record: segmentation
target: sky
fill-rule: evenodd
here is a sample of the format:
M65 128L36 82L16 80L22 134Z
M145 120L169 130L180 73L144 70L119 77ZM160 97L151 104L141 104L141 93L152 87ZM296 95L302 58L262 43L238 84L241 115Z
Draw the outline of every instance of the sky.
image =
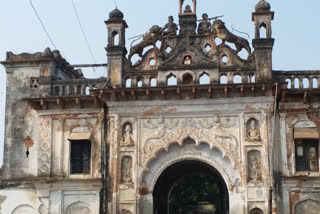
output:
M178 23L179 0L96 0L73 0L94 56L94 60L91 56L84 39L72 5L72 0L32 0L49 34L57 48L70 64L101 63L107 63L105 47L107 43L107 31L104 21L108 19L109 12L117 6L124 14L127 23L129 27L126 32L126 39L145 33L153 25L165 26L168 16L172 15ZM275 11L275 19L272 25L273 37L275 41L273 53L273 70L313 70L320 69L319 51L320 45L318 39L320 32L319 24L320 16L319 10L320 6L320 0L310 0L306 1L296 0L269 0L273 11ZM0 24L1 28L0 39L0 61L5 60L6 52L11 51L15 53L32 53L44 51L46 47L54 49L42 28L30 4L30 0L0 0ZM232 26L239 31L248 33L251 41L254 36L254 25L251 19L251 15L258 0L197 0L197 15L200 20L202 13L207 13L210 17L224 15L223 20L230 31ZM0 165L2 160L4 136L5 82L6 76L4 67L0 65ZM102 68L96 70L88 69L84 71L86 78L95 78L106 75L106 69ZM127 41L127 48L129 49L131 41Z

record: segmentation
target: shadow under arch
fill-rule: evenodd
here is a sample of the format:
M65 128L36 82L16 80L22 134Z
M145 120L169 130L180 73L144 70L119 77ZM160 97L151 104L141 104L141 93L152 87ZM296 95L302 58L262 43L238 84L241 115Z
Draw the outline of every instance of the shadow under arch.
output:
M218 186L219 186L224 199L222 206L224 210L222 213L226 213L229 209L229 197L234 198L235 196L233 190L234 182L239 180L240 176L238 170L233 167L232 162L229 158L224 156L222 151L217 148L213 148L207 143L202 141L198 142L187 136L181 143L173 143L165 150L158 153L157 157L148 163L148 170L142 172L140 179L140 187L143 191L140 193L142 197L141 204L141 213L168 214L168 198L170 190L175 183L182 177L189 174L198 175L206 175L218 178ZM177 174L168 173L169 171L179 173ZM181 170L186 167L189 170ZM166 182L170 180L170 183Z
M187 209L191 213L202 210L201 209L200 203L207 203L214 206L217 212L223 214L228 213L229 209L229 196L227 186L224 180L220 174L215 168L204 162L195 160L183 160L170 166L162 172L155 185L153 193L153 214L176 214L179 209L183 213L185 213ZM177 207L182 205L184 206L177 210ZM185 191L181 191L184 187L185 184ZM209 189L210 186L216 190ZM202 184L198 182L204 181Z

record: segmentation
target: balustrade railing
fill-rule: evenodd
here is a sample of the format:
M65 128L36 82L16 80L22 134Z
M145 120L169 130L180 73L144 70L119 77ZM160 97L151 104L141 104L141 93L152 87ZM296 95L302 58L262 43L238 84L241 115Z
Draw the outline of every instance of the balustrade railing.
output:
M319 89L320 87L320 71L275 71L274 73L277 77L278 80L283 82L287 82L287 89L293 90L306 89Z
M60 80L54 81L50 83L51 87L50 88L50 95L53 96L62 96L83 95L90 95L90 90L97 89L102 87L107 84L107 79L105 78L101 78L99 79L86 79L68 80L64 80L66 81Z

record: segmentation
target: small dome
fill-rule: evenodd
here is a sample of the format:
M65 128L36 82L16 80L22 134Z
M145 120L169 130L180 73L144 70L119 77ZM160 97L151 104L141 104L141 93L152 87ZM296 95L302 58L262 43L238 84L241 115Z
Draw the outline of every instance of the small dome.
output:
M261 0L255 7L256 12L269 12L271 8L270 4L266 1L265 0Z
M122 21L124 17L123 13L118 9L117 8L115 9L109 13L109 19L111 20Z

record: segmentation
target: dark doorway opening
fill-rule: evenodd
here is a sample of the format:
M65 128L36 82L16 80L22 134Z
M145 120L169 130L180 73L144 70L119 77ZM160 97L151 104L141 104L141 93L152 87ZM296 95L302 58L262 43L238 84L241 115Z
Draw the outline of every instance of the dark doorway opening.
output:
M154 214L229 214L229 199L227 187L221 175L216 169L205 163L197 161L187 160L173 164L169 167L161 174L156 183L153 194L153 200Z

